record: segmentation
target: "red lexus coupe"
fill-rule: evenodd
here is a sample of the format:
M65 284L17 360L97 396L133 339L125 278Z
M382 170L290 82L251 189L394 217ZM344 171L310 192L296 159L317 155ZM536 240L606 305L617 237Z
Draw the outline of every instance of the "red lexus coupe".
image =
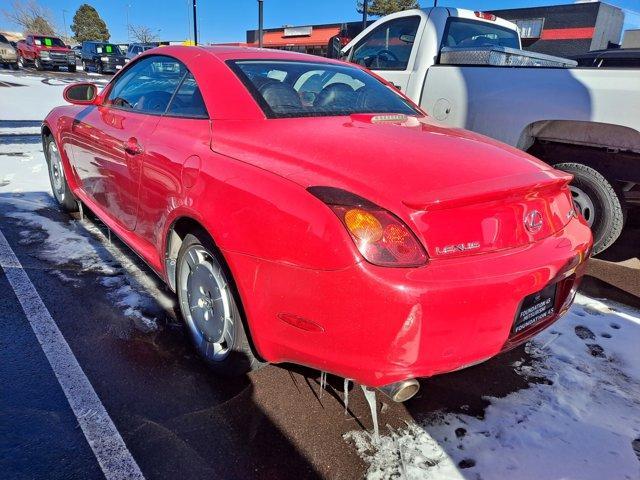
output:
M571 177L517 150L471 132L440 126L388 83L357 66L290 52L226 47L167 47L148 51L127 65L100 93L91 83L70 85L63 96L71 105L55 108L44 121L42 135L53 191L63 209L76 210L79 201L93 211L159 274L176 293L189 334L201 356L220 374L242 374L263 362L295 362L393 392L395 400L404 400L417 391L416 378L449 372L476 364L521 343L553 322L569 308L592 244L590 229L574 209L567 185Z

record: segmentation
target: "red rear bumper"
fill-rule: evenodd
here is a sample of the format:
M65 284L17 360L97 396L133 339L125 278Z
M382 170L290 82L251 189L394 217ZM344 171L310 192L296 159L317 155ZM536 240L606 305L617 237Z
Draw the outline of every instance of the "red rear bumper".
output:
M407 269L378 267L362 262L340 271L322 271L306 269L230 252L224 252L236 279L256 347L264 359L273 362L294 362L352 379L369 386L380 386L408 378L425 377L456 370L485 360L526 340L558 319L569 306L585 268L586 258L591 246L591 232L582 221L573 218L562 231L534 244L506 251L446 260L433 260L424 267ZM551 282L558 282L555 315L510 338L510 333L518 308L524 297L541 290Z

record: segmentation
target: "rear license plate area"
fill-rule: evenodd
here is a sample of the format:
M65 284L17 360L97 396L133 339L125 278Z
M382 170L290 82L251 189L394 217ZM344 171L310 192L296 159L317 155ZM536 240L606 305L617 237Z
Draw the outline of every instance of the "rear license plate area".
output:
M512 331L512 335L517 335L521 333L525 330L552 316L555 312L555 302L557 285L556 283L546 286L543 290L525 297L516 316Z

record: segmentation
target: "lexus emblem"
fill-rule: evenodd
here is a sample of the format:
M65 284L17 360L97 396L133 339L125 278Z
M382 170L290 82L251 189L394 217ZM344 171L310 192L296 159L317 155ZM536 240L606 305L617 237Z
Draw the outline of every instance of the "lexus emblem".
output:
M528 232L532 233L536 233L540 231L543 225L543 218L541 213L537 210L533 210L528 212L524 218L524 224Z

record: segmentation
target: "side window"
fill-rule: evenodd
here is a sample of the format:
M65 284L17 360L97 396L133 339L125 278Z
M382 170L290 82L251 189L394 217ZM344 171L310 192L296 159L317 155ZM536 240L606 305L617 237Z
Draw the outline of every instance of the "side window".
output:
M177 92L174 96L166 113L170 115L198 118L208 118L208 114L199 88L192 74L189 72L185 77Z
M145 58L131 66L117 79L111 89L106 103L119 108L151 114L164 114L175 91L186 72L186 67L178 60L165 56L153 56Z
M420 21L420 16L406 17L390 21L378 27L358 43L354 47L351 61L373 70L394 70L401 71L406 71Z

